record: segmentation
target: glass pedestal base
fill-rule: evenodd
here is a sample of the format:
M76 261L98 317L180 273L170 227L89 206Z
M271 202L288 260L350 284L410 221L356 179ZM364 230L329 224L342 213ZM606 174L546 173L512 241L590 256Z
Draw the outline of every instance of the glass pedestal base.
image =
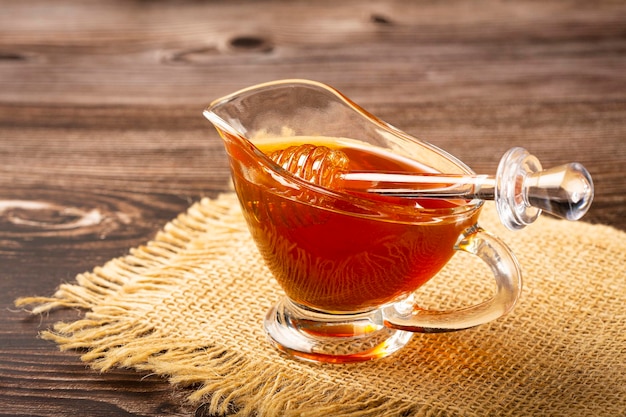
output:
M298 306L285 297L272 307L266 316L264 324L271 341L278 349L296 358L319 362L342 363L366 361L388 356L407 344L414 333L384 327L380 310L356 314L340 315L324 313Z

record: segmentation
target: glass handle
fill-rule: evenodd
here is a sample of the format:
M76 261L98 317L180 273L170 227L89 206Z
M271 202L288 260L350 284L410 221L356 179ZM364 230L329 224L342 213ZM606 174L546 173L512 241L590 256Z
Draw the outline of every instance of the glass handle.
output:
M506 314L512 310L520 295L522 287L520 267L512 252L502 241L488 233L476 225L467 231L454 248L477 256L489 266L494 275L496 283L496 291L492 298L476 305L447 311L426 310L419 307L413 303L412 296L408 300L391 305L383 309L383 315L385 326L392 328L414 332L425 333L447 332L471 328L494 320Z
M594 191L593 183L589 172L579 163L571 163L549 169L543 170L538 159L522 148L517 147L511 149L502 157L496 174L495 199L496 205L500 219L505 226L512 230L520 229L534 222L542 211L549 213L557 217L569 220L578 220L587 212L593 199Z

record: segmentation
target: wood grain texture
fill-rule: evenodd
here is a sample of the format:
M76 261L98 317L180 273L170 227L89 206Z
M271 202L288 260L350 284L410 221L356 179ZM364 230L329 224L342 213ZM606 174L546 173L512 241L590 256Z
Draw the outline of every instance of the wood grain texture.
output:
M493 173L500 157L510 146L523 145L549 166L579 160L593 173L597 197L585 220L626 229L626 147L626 3L614 1L414 1L277 1L111 0L0 0L0 309L0 415L68 416L73 415L204 415L204 409L185 404L186 389L173 388L162 379L123 369L100 375L82 365L76 352L59 353L55 346L37 338L37 332L59 320L71 320L81 312L65 311L41 318L14 310L15 297L51 294L58 285L150 239L162 225L202 196L214 196L228 188L229 171L220 140L200 112L211 100L251 84L284 78L308 78L332 84L381 119L455 154L479 172Z

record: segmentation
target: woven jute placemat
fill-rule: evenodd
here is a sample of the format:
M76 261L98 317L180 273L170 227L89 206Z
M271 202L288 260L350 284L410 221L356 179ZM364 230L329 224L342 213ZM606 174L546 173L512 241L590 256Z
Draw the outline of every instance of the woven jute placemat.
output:
M217 414L236 408L238 415L322 416L626 416L626 234L610 227L543 218L523 231L509 232L499 225L493 206L487 203L481 216L481 225L506 241L518 257L524 273L524 292L514 312L492 323L456 333L416 335L407 347L388 358L364 363L337 365L300 362L279 354L267 341L261 324L266 311L282 293L263 264L244 223L236 197L229 193L214 199L204 199L166 225L153 241L76 278L76 283L62 285L54 296L19 299L17 305L33 305L32 312L38 313L60 307L83 308L84 318L72 323L59 323L41 335L56 342L63 349L81 349L81 359L98 371L124 366L165 376L175 385L191 387L189 400ZM473 302L489 295L492 285L489 271L471 256L458 253L438 276L419 291L424 305L442 308Z

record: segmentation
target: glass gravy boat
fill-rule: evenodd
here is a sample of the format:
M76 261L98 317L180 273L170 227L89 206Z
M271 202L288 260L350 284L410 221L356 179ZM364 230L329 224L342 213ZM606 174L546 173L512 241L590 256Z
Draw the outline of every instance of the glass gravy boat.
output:
M285 294L268 312L264 325L271 341L280 350L300 359L338 363L370 360L386 356L406 345L414 333L444 332L465 329L492 321L511 311L521 294L521 272L515 257L503 242L477 226L483 199L416 199L330 189L307 181L282 168L267 155L291 145L311 143L345 151L355 169L474 175L469 167L441 149L403 133L366 112L336 90L321 83L303 80L284 80L254 86L214 101L203 113L216 128L224 142L229 159L233 183L252 236L264 260ZM492 298L473 306L447 311L424 310L414 304L412 295L447 263L457 250L478 256L494 274L496 290Z

